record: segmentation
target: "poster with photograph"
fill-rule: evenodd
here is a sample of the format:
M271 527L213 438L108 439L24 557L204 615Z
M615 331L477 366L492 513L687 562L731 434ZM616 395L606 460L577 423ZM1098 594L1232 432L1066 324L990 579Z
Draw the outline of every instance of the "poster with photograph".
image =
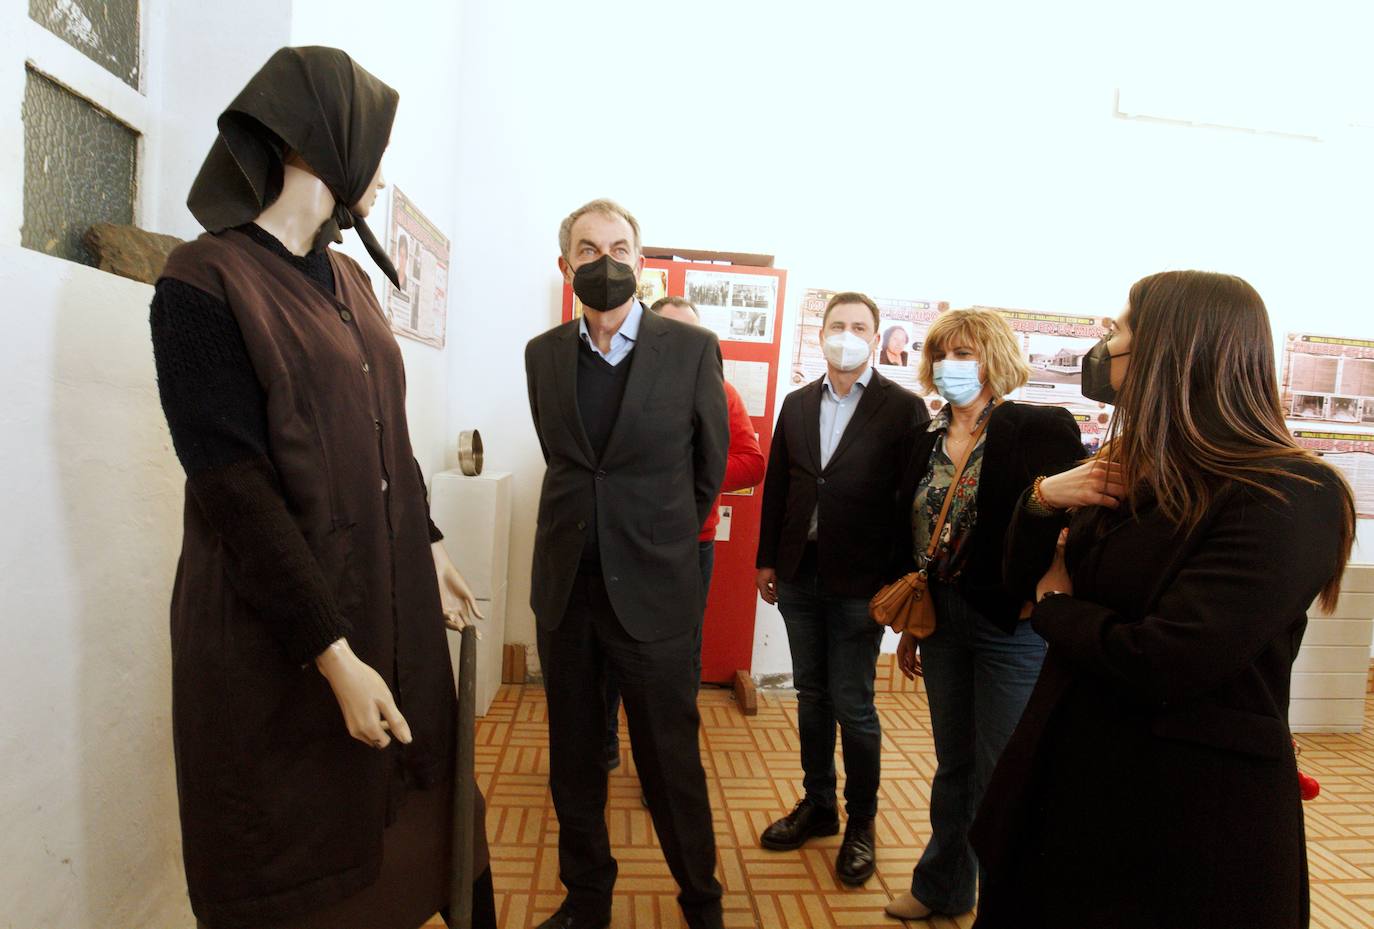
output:
M650 307L660 299L668 295L668 271L664 269L657 269L645 267L640 275L637 297L646 307Z
M948 302L890 298L874 298L880 313L878 349L873 362L884 376L917 394L922 393L915 379L921 348L930 325L939 314L948 308ZM821 340L821 327L825 306L836 291L811 289L803 294L789 386L794 389L817 379L825 373L826 367Z
M450 241L400 189L393 187L391 195L387 252L397 270L399 286L387 285L384 311L395 333L438 348L445 345L450 255Z
M1355 429L1337 430L1305 427L1291 422L1293 436L1301 446L1316 452L1329 464L1341 471L1353 490L1358 518L1374 519L1374 430Z
M1111 406L1085 397L1082 392L1082 361L1086 353L1106 334L1106 317L985 306L1006 318L1021 340L1023 355L1031 370L1030 380L1025 386L1009 395L1009 399L1026 403L1064 407L1079 421L1085 448L1091 453L1099 449L1113 410Z
M1085 397L1081 391L1083 357L1106 333L1105 317L1079 314L1068 314L986 306L1005 317L1021 339L1025 359L1031 368L1030 382L1010 398L1035 404L1063 406L1072 412L1094 414L1111 410L1105 405Z
M641 271L636 297L648 308L659 299L667 295L667 288L668 272L664 269L646 268ZM573 299L572 318L577 320L582 316L583 305L574 293Z
M777 311L777 279L772 276L711 271L687 270L685 278L685 297L697 307L702 325L714 331L721 341L771 343Z
M1291 420L1307 423L1324 422L1345 425L1374 422L1374 340L1326 336L1303 333L1289 333L1285 339L1281 400L1286 416Z

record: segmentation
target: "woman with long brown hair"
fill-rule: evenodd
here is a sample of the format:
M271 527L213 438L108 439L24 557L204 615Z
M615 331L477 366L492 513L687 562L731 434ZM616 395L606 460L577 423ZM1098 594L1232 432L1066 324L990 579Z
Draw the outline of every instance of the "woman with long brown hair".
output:
M1309 923L1306 859L1297 770L1287 716L1291 670L1314 598L1325 609L1334 607L1355 531L1351 490L1334 470L1293 443L1281 415L1269 322L1262 299L1247 282L1229 275L1186 271L1151 275L1132 286L1127 309L1083 362L1083 393L1117 408L1096 468L1100 503L1084 506L1080 475L1077 508L1065 492L1073 481L1037 481L1011 529L1007 584L1036 593L1033 627L1050 645L1040 680L995 772L973 830L973 845L988 875L976 927L1303 927ZM1049 567L1033 554L1067 524L1065 539Z

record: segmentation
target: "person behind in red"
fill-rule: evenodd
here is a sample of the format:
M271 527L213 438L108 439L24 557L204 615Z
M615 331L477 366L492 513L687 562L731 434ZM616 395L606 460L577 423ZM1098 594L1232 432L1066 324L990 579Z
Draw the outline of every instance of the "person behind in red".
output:
M727 466L721 492L733 492L758 486L765 477L766 461L743 399L730 382L724 381L730 428ZM620 763L618 728L620 697L617 683L609 673L606 680L607 736L606 755L608 770L614 770ZM714 543L719 517L719 504L710 513L699 536L699 549L704 605L711 583L714 564ZM683 297L669 296L658 300L649 308L652 313L690 325L700 325L698 313L693 303ZM695 660L698 681L701 669L702 626L700 622L696 629Z

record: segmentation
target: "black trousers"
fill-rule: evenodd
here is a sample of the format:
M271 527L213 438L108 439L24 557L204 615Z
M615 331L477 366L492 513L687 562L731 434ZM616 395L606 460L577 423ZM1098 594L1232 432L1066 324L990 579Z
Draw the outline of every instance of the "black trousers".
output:
M605 818L608 774L605 763L605 678L609 668L619 682L629 727L633 757L666 862L680 889L678 899L691 929L720 929L722 888L715 878L716 854L709 797L699 751L693 633L689 630L671 638L652 642L637 642L624 631L610 604L602 577L578 576L563 620L555 631L539 630L539 648L547 695L552 796L559 821L560 878L568 892L566 907L582 920L598 921L609 917L617 867L611 852Z

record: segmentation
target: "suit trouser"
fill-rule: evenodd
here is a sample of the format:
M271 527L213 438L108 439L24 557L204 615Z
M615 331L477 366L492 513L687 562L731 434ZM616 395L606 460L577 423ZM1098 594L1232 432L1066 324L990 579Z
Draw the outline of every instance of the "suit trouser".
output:
M714 541L701 541L698 546L700 567L702 578L703 616L694 629L694 671L699 688L702 668L701 657L705 602L710 590L714 564ZM618 716L621 702L618 682L608 665L605 688L607 721L606 750L607 762L613 765L619 762Z
M550 782L559 824L560 878L568 891L567 906L576 916L595 922L609 915L617 867L611 852L605 818L608 774L604 760L606 672L610 668L619 682L629 727L633 757L666 862L680 888L678 900L692 929L721 926L721 887L715 878L716 852L708 792L698 744L700 718L696 703L692 629L657 642L637 642L626 633L612 609L602 577L577 577L565 615L556 630L539 630L539 648L547 696L550 751Z

